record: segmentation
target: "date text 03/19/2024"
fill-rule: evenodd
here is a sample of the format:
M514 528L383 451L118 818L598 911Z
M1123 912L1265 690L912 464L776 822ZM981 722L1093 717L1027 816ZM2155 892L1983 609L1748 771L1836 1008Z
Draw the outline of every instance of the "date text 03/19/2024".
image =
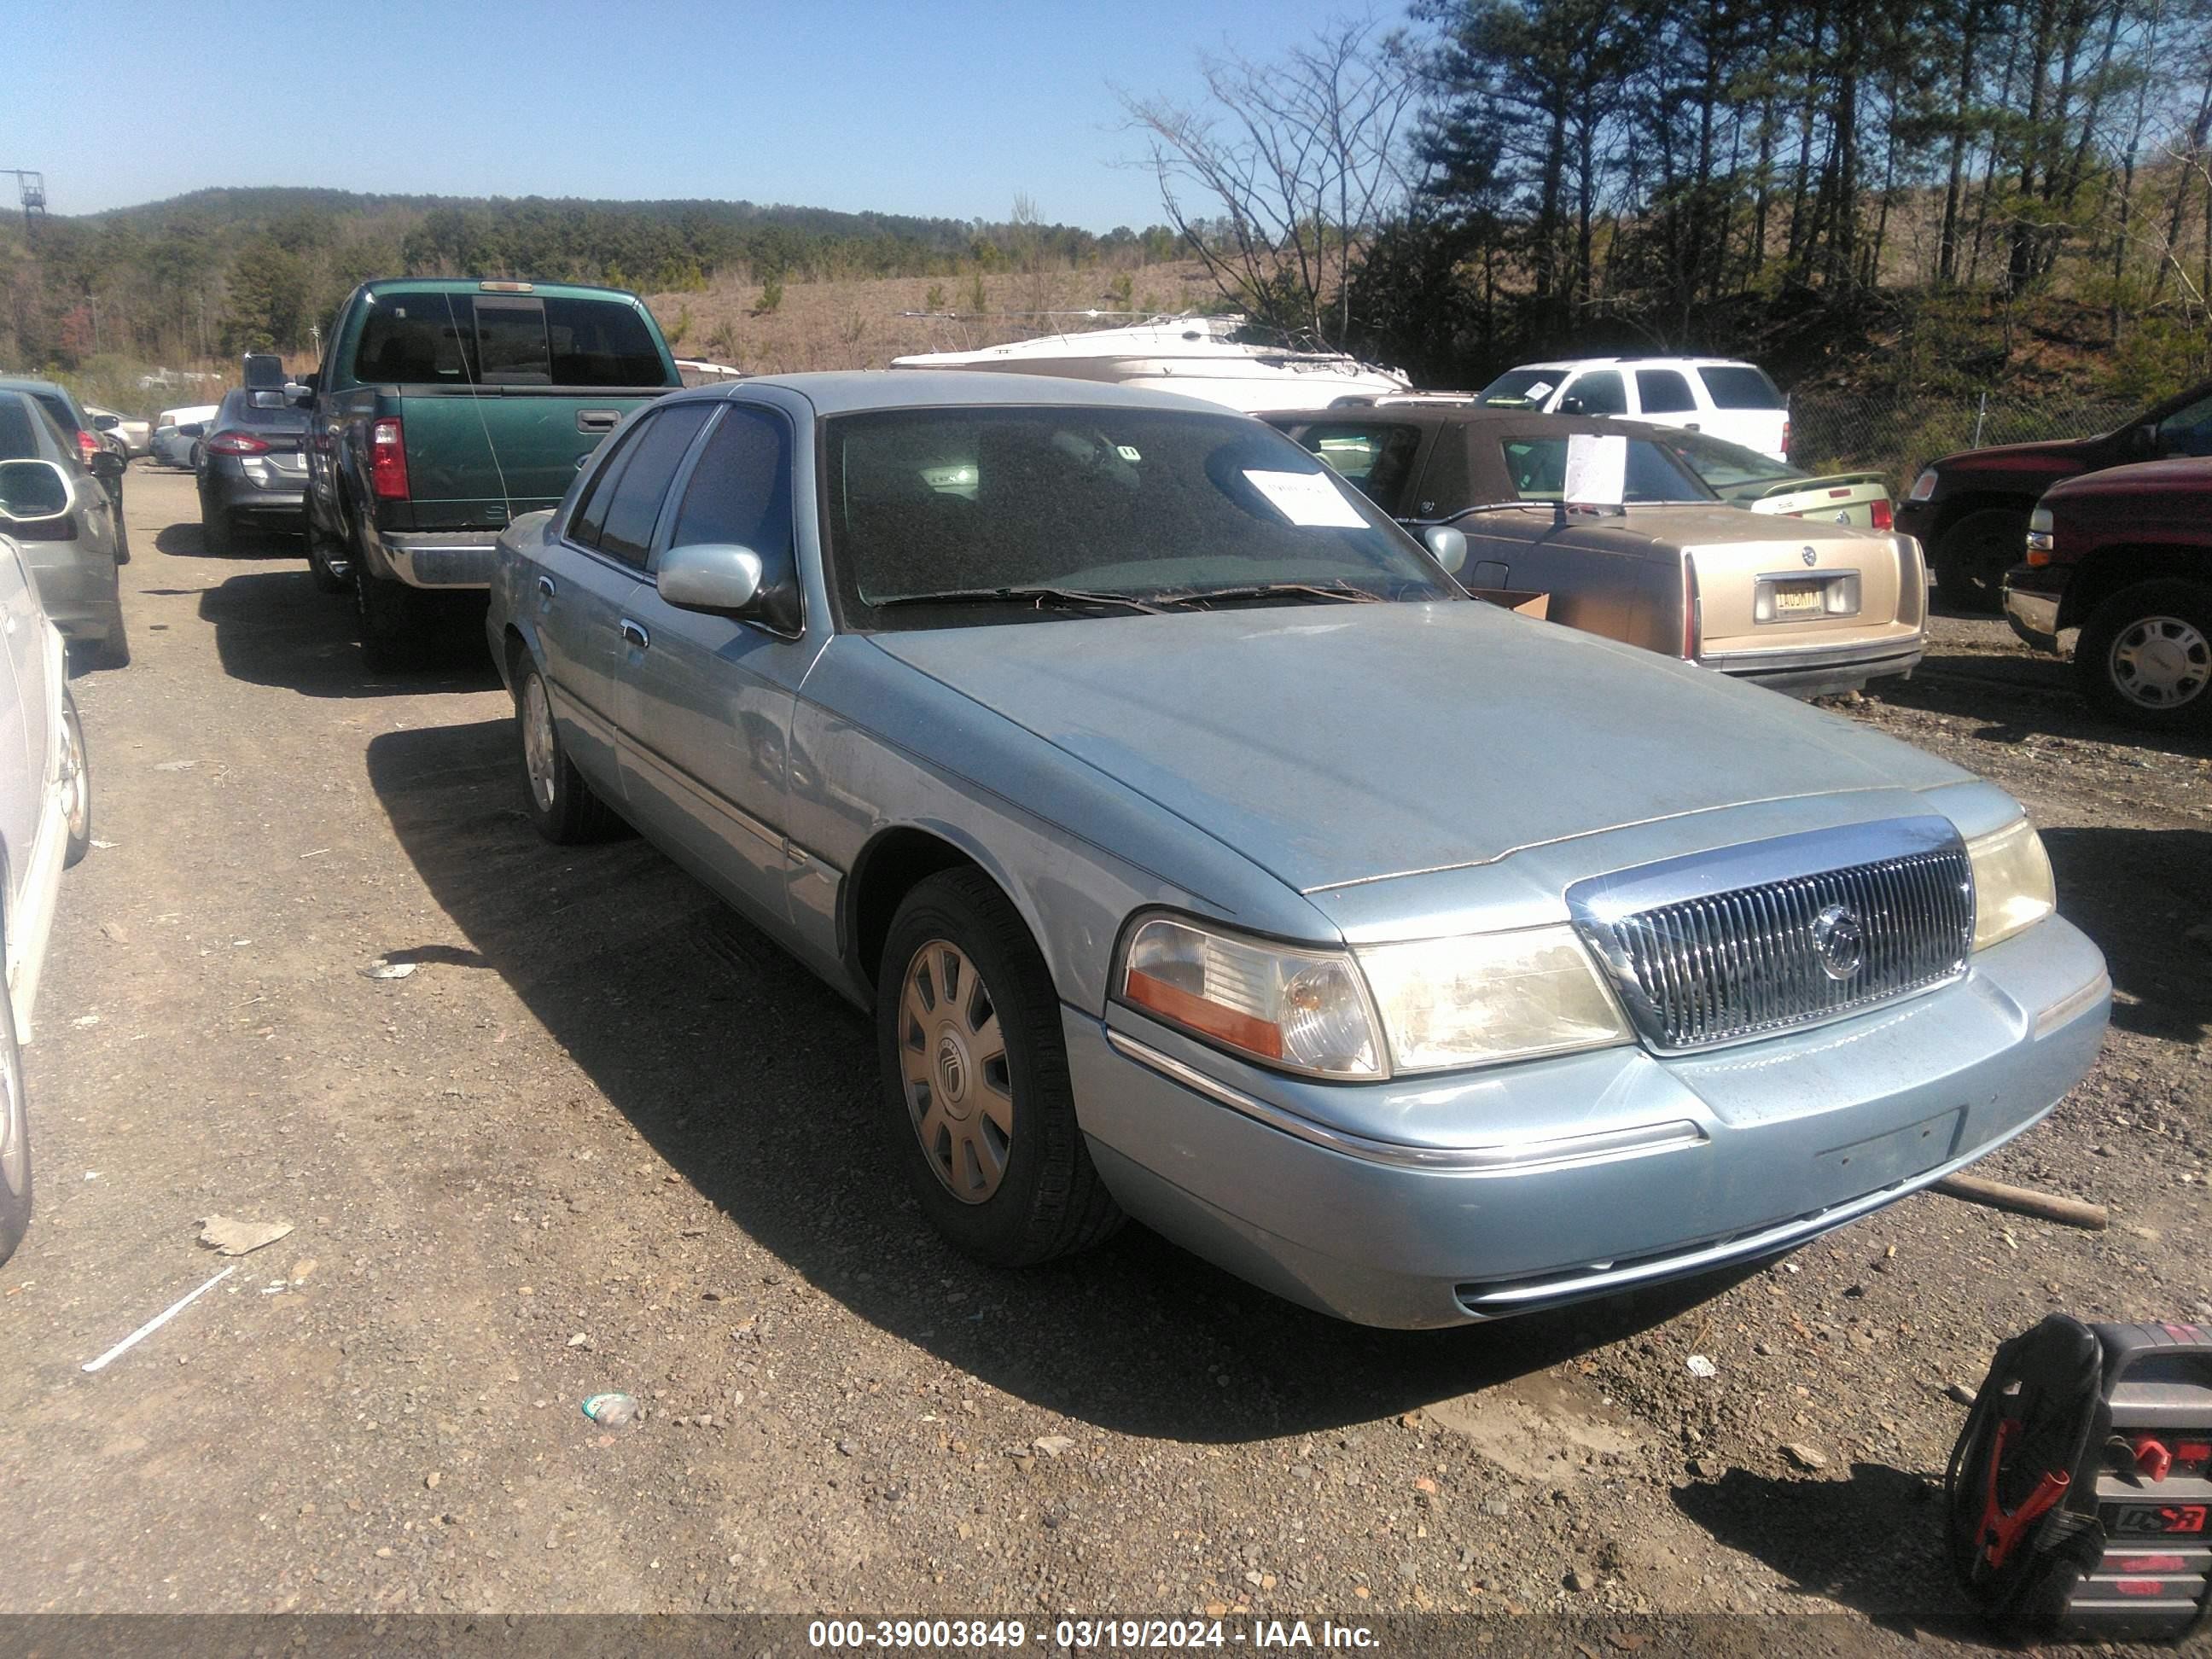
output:
M1018 1650L1030 1643L1066 1651L1117 1650L1126 1649L1243 1648L1257 1651L1290 1651L1303 1648L1368 1650L1377 1645L1375 1633L1366 1626L1294 1619L1237 1621L1212 1619L1060 1619L1047 1630L1018 1620L901 1619L813 1620L808 1625L808 1642L813 1649L911 1650Z

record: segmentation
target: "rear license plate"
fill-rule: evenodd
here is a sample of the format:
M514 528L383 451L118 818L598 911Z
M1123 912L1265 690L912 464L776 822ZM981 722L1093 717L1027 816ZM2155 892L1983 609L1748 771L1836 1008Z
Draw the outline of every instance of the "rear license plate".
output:
M1777 582L1774 587L1774 604L1777 615L1817 614L1826 610L1826 582L1818 580L1792 582Z
M269 459L278 470L289 472L301 472L305 471L306 463L304 455L279 453L272 453Z

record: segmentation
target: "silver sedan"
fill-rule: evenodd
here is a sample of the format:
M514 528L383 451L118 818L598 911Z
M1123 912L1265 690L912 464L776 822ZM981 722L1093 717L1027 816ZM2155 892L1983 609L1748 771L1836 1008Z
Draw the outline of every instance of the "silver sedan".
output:
M89 653L94 666L118 669L129 664L130 652L119 594L118 567L129 558L120 510L103 483L78 459L77 453L33 397L0 389L0 463L10 467L11 494L0 501L0 529L17 542L35 581L44 611L67 641Z
M636 412L601 447L557 509L519 518L501 538L487 625L516 705L529 812L556 842L635 827L873 1018L886 1144L927 1218L963 1250L1013 1267L1093 1244L1127 1214L1279 1294L1355 1321L1419 1328L1486 1319L1781 1252L1932 1182L2033 1126L2091 1065L2112 989L2099 951L2056 913L2049 862L2017 802L1955 767L1822 712L1615 642L1531 621L1466 597L1448 577L1465 546L1448 532L1426 550L1296 444L1253 420L1170 396L1031 377L914 374L788 376L678 393Z

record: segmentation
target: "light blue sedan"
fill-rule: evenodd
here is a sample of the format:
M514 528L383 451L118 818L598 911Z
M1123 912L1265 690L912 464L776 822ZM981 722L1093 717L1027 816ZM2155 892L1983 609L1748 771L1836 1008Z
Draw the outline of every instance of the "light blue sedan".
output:
M518 519L500 542L488 629L515 701L532 814L556 842L632 824L874 1018L890 1144L931 1222L975 1256L1015 1267L1091 1245L1130 1215L1258 1285L1349 1320L1414 1328L1486 1319L1779 1253L1929 1183L2034 1125L2091 1066L2112 991L2099 951L2055 912L2050 864L2017 802L1949 764L1789 699L1465 598L1446 573L1464 549L1444 533L1431 555L1292 442L1252 420L1176 397L1030 377L909 374L768 377L666 397L629 416L555 509Z

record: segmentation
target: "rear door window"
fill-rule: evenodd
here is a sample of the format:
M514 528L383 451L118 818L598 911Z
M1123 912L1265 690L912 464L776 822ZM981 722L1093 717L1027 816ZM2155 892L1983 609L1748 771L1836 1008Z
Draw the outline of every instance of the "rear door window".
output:
M1578 376L1567 388L1559 412L1600 416L1619 416L1626 414L1626 394L1621 375L1614 370L1593 371Z
M0 396L0 459L47 459L39 443L32 416L27 404L14 397Z
M1635 376L1640 408L1643 414L1694 412L1698 406L1686 377L1681 372L1672 369L1638 369Z
M596 544L600 552L642 569L646 564L653 531L665 495L684 456L713 409L711 404L688 404L648 416L643 422L618 479L615 479Z
M1474 505L1469 458L1469 435L1464 429L1447 427L1440 434L1414 495L1413 517L1424 520L1444 520Z
M1712 500L1711 492L1690 477L1668 452L1650 440L1632 439L1628 441L1624 496L1627 504ZM1522 500L1556 501L1563 499L1569 439L1564 437L1507 439L1501 441L1502 457L1516 494Z
M1703 367L1698 372L1716 408L1726 410L1782 410L1785 405L1782 396L1764 371L1748 365Z

